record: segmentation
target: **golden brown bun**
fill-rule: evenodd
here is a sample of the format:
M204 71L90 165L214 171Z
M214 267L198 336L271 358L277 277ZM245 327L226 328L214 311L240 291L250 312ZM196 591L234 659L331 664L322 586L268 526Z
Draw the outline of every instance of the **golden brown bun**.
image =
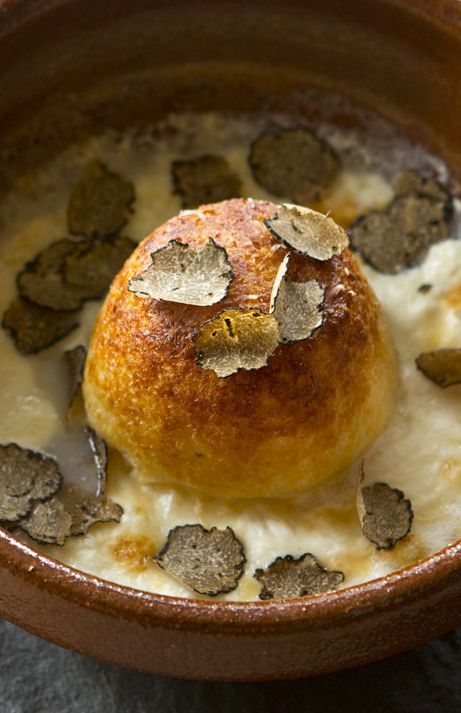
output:
M195 365L192 336L201 324L225 308L258 308L267 311L273 282L286 251L261 222L277 211L271 202L234 199L182 214L166 222L140 244L115 280L97 321L89 350L83 390L90 421L100 434L144 473L146 479L177 483L203 494L226 497L274 497L302 491L349 466L384 427L392 409L396 382L394 355L375 298L350 250L324 263L292 254L290 276L298 281L316 278L326 289L324 325L309 339L279 346L263 369L238 372L224 379ZM140 298L126 290L128 281L149 266L151 252L165 245L173 238L196 247L204 245L210 236L226 248L235 276L227 298L211 307L197 307Z

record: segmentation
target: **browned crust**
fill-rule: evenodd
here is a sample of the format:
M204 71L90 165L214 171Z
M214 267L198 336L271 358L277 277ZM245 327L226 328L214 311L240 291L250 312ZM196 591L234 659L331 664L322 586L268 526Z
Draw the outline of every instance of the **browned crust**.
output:
M314 472L322 458L327 460L340 434L349 428L353 441L355 428L364 430L363 417L368 413L371 431L377 430L368 402L378 379L383 380L389 356L375 298L349 250L325 263L292 254L289 273L297 282L315 278L326 288L323 326L311 338L294 344L280 345L264 369L240 372L224 379L195 365L192 336L199 326L225 308L259 308L267 312L273 281L286 251L270 233L262 222L277 211L273 202L235 199L181 214L167 222L143 241L116 278L96 325L86 367L85 393L90 419L103 436L156 478L173 480L212 494L227 495L281 494L302 488L301 464L306 465L306 436L315 443L313 481L320 479ZM211 236L227 250L235 277L226 298L215 306L197 307L139 298L127 291L127 281L149 266L151 253L175 239L200 248ZM329 470L339 470L334 457Z

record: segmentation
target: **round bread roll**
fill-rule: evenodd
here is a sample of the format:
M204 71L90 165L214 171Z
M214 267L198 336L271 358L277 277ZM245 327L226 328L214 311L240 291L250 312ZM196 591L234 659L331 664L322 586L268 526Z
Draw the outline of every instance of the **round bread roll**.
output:
M287 250L265 227L263 220L276 214L277 206L267 201L235 199L181 213L157 229L139 245L113 283L92 335L84 378L84 397L90 423L112 446L121 451L147 481L174 483L206 496L255 498L285 496L304 491L348 467L383 429L392 411L396 386L396 368L393 349L381 317L379 304L349 249L324 262L291 253L288 275L297 282L315 278L325 289L323 324L308 339L279 345L264 368L239 371L224 378L196 364L193 339L200 326L222 310L235 308L268 310L273 282ZM128 281L151 265L151 253L173 240L203 248L210 236L227 251L234 277L226 297L216 305L199 307L140 297L127 290Z

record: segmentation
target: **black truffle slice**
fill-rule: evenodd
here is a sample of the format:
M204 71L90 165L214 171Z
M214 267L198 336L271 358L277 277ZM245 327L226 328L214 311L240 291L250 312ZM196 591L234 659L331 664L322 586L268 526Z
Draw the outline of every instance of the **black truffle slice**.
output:
M76 244L76 250L65 259L63 271L66 283L74 289L80 290L85 299L100 299L109 288L114 277L119 271L136 246L133 241L125 237L117 237L108 240L100 241L82 241Z
M14 443L0 446L0 521L13 523L30 512L35 502L49 498L58 490L62 482L62 478L58 465L54 459L41 453L22 448Z
M98 242L91 240L76 242L66 239L55 242L30 261L18 275L17 284L20 295L35 304L60 311L71 311L80 308L84 300L100 298L109 287L113 278L135 247L135 243L127 238L121 237Z
M243 545L237 538L230 526L223 530L214 527L208 530L197 524L188 524L183 526L177 526L169 532L166 543L156 558L159 566L195 591L203 595L214 596L232 591L237 587L238 581L242 575L245 562Z
M67 239L63 239L51 244L31 261L26 264L24 268L17 276L17 285L19 294L23 297L37 305L60 311L72 311L80 308L85 295L78 286L68 284L63 273L65 259L72 255L79 250L79 244Z
M89 495L76 502L69 510L72 522L70 532L72 536L84 535L95 523L116 522L120 522L123 513L123 509L120 505L109 499L104 499Z
M251 146L249 161L255 180L274 195L289 198L297 204L306 205L308 202L322 198L340 170L340 160L329 144L305 128L263 132Z
M279 327L279 340L284 343L292 342L309 338L323 323L323 307L325 291L318 281L314 279L304 282L293 282L287 273L289 258L288 254L282 262L275 280L272 292L270 306L270 312L275 318Z
M180 196L183 208L195 208L203 204L212 203L240 196L241 192L241 182L239 177L231 168L224 158L212 155L206 155L190 160L180 160L172 162L172 173L174 192Z
M287 247L306 257L322 261L330 260L334 255L340 254L349 244L347 233L328 216L308 208L289 204L282 204L274 217L263 221L273 236Z
M444 388L461 383L461 348L446 348L420 354L415 361L418 369L429 379L439 386Z
M69 379L69 395L68 408L70 410L80 389L83 378L84 369L87 353L86 349L83 345L79 345L71 349L65 351L63 357L67 368Z
M16 525L25 532L33 539L42 544L54 544L62 546L70 536L84 535L95 523L119 522L123 514L123 510L119 504L107 499L101 499L90 495L84 496L75 492L70 497L68 493L52 498L45 502L36 504L29 515L19 521Z
M61 339L65 337L74 329L80 325L75 312L62 312L40 307L21 299L15 299L3 315L2 327L10 333L19 352L26 355L35 354L51 346Z
M82 177L73 188L68 205L67 216L69 232L74 235L80 235L93 238L102 238L117 234L127 222L135 196L133 185L128 181L108 169L104 164L95 160L90 163Z
M197 365L204 369L211 369L220 377L226 377L236 372L240 369L248 370L257 369L267 365L267 359L277 348L279 341L279 331L277 322L274 316L262 312L256 309L246 311L238 310L224 310L212 319L204 323L194 336L194 349Z
M446 187L434 178L429 176L424 176L412 170L405 170L396 175L393 182L393 186L396 194L416 193L428 196L440 200L450 206L452 202L452 197Z
M54 497L46 502L40 503L35 506L30 514L19 522L19 527L38 543L47 544L64 545L71 533L72 521L72 517L58 498Z
M222 300L227 294L234 275L226 251L211 238L203 248L195 249L188 244L172 240L164 247L151 254L152 264L139 275L129 281L128 290L141 297L152 298L200 306L212 305Z
M106 442L100 437L94 429L90 427L86 427L85 430L88 436L89 445L93 456L96 470L97 480L97 487L96 494L98 498L104 493L107 481L108 457L108 450Z
M376 549L390 549L410 532L413 519L413 513L410 501L406 499L403 492L382 482L378 482L371 485L358 488L357 505L363 533L368 540L376 545Z
M416 193L407 193L398 196L383 210L372 211L358 218L349 229L351 246L360 253L364 260L377 270L384 273L394 274L419 264L424 260L431 246L448 238L451 210L445 202L427 195Z
M293 558L290 554L283 557L278 557L265 569L257 569L253 575L263 586L259 596L261 600L291 598L308 596L327 592L337 589L344 580L344 574L339 571L330 571L323 568L312 554L306 553L298 558Z

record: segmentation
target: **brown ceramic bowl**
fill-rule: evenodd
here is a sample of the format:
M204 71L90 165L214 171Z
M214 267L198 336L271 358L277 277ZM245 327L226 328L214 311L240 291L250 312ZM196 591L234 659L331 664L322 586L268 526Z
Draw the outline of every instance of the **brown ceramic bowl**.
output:
M0 190L5 190L17 174L47 158L73 138L109 126L123 127L138 121L157 119L172 110L235 109L254 111L279 108L315 115L316 103L302 99L305 87L337 90L394 121L445 157L455 174L461 174L461 4L456 0L348 0L287 0L283 4L270 0L198 0L132 0L0 0ZM330 594L282 602L229 603L176 599L121 587L74 570L36 553L0 530L0 613L11 621L57 644L116 663L153 672L194 678L259 679L298 677L358 665L415 645L461 623L461 543L457 543L427 559L390 576Z

